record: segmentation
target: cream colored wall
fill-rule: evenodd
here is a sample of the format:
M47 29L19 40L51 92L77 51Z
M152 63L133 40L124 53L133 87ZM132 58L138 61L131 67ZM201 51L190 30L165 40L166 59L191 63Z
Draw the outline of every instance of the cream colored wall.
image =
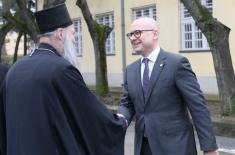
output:
M160 39L159 44L163 49L177 53L181 50L180 47L180 0L146 0L142 1L136 0L124 0L125 14L125 33L129 32L130 25L132 21L132 9L141 7L148 6L156 5L157 21L159 22L160 30ZM107 56L108 74L122 74L122 61L121 28L121 7L121 2L116 0L87 0L90 9L93 15L105 13L110 12L114 12L115 36L115 56ZM87 26L79 8L75 5L76 1L72 0L67 0L66 3L72 18L74 19L78 18L81 19L82 27L83 56L78 58L79 62L79 68L82 73L93 73L90 75L94 75L95 69L95 60L94 56L93 45L88 31ZM230 47L232 58L235 61L235 46L233 43L235 40L235 23L233 19L233 15L235 14L235 0L213 0L213 16L226 25L231 28L230 39ZM203 78L205 84L211 77L215 81L215 76L213 63L212 56L210 52L199 52L195 53L179 53L187 57L190 61L193 69L198 76ZM132 54L132 49L129 40L125 37L126 49L126 63L127 65L138 59L141 56ZM41 0L39 0L38 6L42 6ZM211 84L215 86L215 83Z
M197 53L192 53L182 54L184 55L188 58L191 64L192 68L198 77L199 76L215 76L214 70L214 66L212 56L210 52L204 52L206 53L202 52L203 53L199 52L200 53L195 52Z
M209 51L207 52L203 52L187 53L180 53L183 55L188 58L191 64L193 70L196 74L198 76L215 76L214 66L212 56L210 52Z
M179 47L180 43L179 37L180 39L180 31L179 33L180 28L179 17L179 13L178 0L171 0L170 2L165 0L157 0L156 6L157 12L157 21L159 25L160 29L160 36L159 45L164 49L168 51L177 52L178 52Z
M109 0L108 2L105 0L88 0L88 6L94 18L96 14L100 14L112 12L114 13L114 17L115 45L115 55L113 56L107 56L107 64L108 73L122 73L122 66L121 35L120 36L121 32L120 26L121 28L120 6L120 2L115 0ZM79 64L79 68L81 72L85 72L94 73L95 71L95 62L93 45L87 26L85 21L81 13L80 8L76 6L74 1L72 0L67 0L66 2L72 19L80 18L81 19L82 27L82 32L83 52L83 56L78 58Z
M230 34L229 40L230 46L230 51L233 62L233 67L235 70L235 43L234 45L235 39L235 23L234 19L235 9L235 0L222 0L224 1L218 0L213 0L215 1L214 8L214 16L221 22L227 26L231 29Z
M6 40L7 40L5 44L6 51L7 55L9 55L13 56L15 51L16 42L18 35L19 34L13 31L10 31L6 36ZM22 36L21 39L19 43L18 51L18 55L23 55L24 51L24 45L23 47L24 43L23 45L24 38Z
M37 0L37 10L42 10L43 6L43 4L44 0Z

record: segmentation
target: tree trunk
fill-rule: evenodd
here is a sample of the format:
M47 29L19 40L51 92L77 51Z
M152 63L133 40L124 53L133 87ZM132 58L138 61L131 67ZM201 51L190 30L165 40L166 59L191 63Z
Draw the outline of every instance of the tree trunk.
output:
M218 28L214 28L216 29L212 31L211 37L213 38L213 41L209 43L211 47L214 64L217 80L217 85L218 83L220 101L221 109L221 114L224 115L235 115L235 79L230 52L229 43L229 35L230 29L227 28L222 25L218 25Z
M98 40L92 42L97 42L99 47L93 48L97 50L95 50L96 68L96 90L99 95L104 96L108 94L109 90L107 76L107 68L106 55L105 46L105 42L108 36L108 35L111 31L111 29L110 28L106 26L100 25L97 22L96 25L96 31L98 34Z
M229 37L230 29L226 26L213 17L207 8L206 8L201 5L199 0L181 0L190 13L197 25L205 35L208 41L209 45L211 49L214 65L218 87L221 107L221 115L235 115L235 77L231 58L229 44Z
M8 24L10 24L12 29L13 27L16 29L21 32L27 33L34 42L37 42L37 31L38 31L36 23L34 22L34 18L29 6L28 2L30 1L26 0L15 0L7 1L9 0L6 0L2 1L2 16ZM0 40L0 47L2 50L2 44L3 44L5 37L5 35L1 35L0 39L1 38L4 38ZM17 11L13 14L10 12L11 8L12 9L15 11ZM17 6L19 7L14 7ZM13 61L15 61L14 59ZM16 56L15 57L16 59Z
M81 10L88 27L89 32L93 42L94 52L95 52L96 72L96 93L99 95L103 96L107 95L109 91L107 77L107 68L106 57L105 46L105 42L108 37L108 36L112 30L110 27L98 24L94 19L93 19L87 4L86 0L77 0L76 4Z
M24 56L27 55L27 35L28 34L24 33Z
M14 64L17 60L18 56L18 51L20 40L22 36L23 33L21 32L19 32L16 42L14 54L13 61Z
M24 23L23 26L26 30L25 30L22 32L27 32L33 41L37 42L37 37L38 31L36 23L34 22L34 18L32 14L30 13L28 7L27 9L27 4L25 0L16 0L17 3L21 13L21 17L20 19L25 22L22 23Z
M14 27L20 31L27 32L33 41L34 40L36 43L37 39L37 27L35 21L34 23L34 18L27 7L27 4L25 0L16 0L16 2L19 8L13 16L10 11L11 7L9 4L11 2L5 1L3 1L2 4L3 8L2 13L2 17L7 21L13 25L14 25Z

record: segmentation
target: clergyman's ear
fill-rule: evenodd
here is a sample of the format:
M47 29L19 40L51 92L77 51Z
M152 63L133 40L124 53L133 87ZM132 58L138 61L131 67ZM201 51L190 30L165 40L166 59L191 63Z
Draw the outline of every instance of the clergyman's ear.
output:
M64 36L64 32L63 28L59 28L55 31L57 32L55 34L57 35L55 35L58 40L63 40Z

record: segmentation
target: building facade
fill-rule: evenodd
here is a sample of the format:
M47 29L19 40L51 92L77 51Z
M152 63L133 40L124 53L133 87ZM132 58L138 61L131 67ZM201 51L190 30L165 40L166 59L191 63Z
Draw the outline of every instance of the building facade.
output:
M204 93L217 94L218 91L212 57L207 41L205 37L198 28L187 10L179 0L109 0L86 0L94 18L100 23L110 26L114 28L106 42L106 54L109 86L120 87L123 82L123 70L127 65L141 57L133 52L129 40L125 35L129 30L130 25L134 19L144 16L148 16L156 19L160 27L160 47L168 51L181 54L185 56L190 60L192 67L196 74L199 82ZM79 7L76 5L76 1L72 0L67 0L66 3L75 26L76 32L76 38L77 56L79 64L79 69L88 85L95 85L95 62L93 44L85 21ZM235 23L232 16L235 12L235 0L201 0L202 4L208 8L212 12L213 16L226 25L231 28L230 37L230 50L233 62L235 59L235 46L233 43L235 40ZM39 11L42 7L42 1L38 0L38 5Z
M0 27L1 27L3 23L3 19L1 15L0 16ZM0 13L2 9L2 0L0 0Z

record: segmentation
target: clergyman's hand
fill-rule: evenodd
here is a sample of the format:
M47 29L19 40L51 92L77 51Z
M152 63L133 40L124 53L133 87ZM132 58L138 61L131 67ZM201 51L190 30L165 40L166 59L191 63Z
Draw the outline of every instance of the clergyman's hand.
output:
M116 114L119 118L124 120L126 124L126 129L128 126L128 122L124 115L123 115L119 113Z

